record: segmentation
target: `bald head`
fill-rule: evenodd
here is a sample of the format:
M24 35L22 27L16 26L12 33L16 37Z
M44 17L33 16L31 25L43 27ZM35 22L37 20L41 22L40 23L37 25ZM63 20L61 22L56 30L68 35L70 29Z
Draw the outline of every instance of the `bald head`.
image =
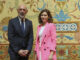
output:
M27 10L26 6L23 4L22 4L18 6L18 9L22 8L26 10Z
M28 10L27 9L25 5L23 4L21 5L19 5L18 9L17 9L19 17L21 18L25 18L25 16Z

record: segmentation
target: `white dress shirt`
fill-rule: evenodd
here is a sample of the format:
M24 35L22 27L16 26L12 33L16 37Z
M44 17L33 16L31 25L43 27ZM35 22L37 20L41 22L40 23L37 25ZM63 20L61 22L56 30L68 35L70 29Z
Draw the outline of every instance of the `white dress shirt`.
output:
M22 24L21 19L22 18L18 17L19 18L20 26ZM23 22L24 24L24 30L25 28L25 18Z

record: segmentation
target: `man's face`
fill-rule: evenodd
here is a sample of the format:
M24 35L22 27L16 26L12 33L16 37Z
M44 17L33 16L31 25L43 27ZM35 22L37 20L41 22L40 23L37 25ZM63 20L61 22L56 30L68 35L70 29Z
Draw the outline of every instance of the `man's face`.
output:
M24 19L27 12L27 10L25 6L20 6L18 9L18 13L19 17L23 19L23 17Z

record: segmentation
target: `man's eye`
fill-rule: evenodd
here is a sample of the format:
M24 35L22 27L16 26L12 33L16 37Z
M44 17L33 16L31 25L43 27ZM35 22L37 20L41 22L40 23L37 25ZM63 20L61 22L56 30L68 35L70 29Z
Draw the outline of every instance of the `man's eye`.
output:
M25 11L25 9L19 9L21 12L21 10Z
M22 10L25 11L25 9Z
M23 9L18 9L21 10Z

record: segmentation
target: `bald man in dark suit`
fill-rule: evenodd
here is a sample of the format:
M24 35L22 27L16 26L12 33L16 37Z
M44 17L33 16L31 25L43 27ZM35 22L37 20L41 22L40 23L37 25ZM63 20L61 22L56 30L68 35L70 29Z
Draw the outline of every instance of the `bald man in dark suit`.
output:
M8 39L10 44L9 45L9 50L10 60L28 60L29 55L31 51L33 43L33 31L32 22L28 19L25 18L25 16L28 11L25 5L20 5L17 10L18 12L18 16L17 17L10 20L8 26Z

